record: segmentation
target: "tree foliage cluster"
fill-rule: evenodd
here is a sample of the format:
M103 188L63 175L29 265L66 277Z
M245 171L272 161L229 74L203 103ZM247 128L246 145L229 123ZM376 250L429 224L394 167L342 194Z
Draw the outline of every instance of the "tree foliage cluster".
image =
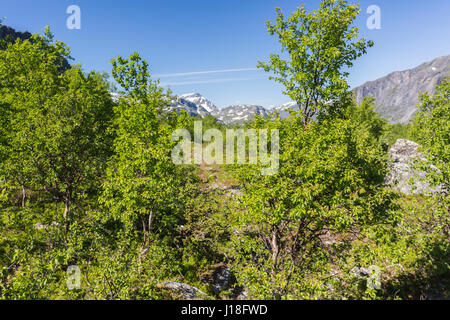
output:
M165 111L173 96L150 77L148 63L137 54L112 59L112 75L121 90L118 102L111 99L111 86L104 74L96 72L85 73L79 65L61 69L61 63L70 57L70 51L63 43L54 41L50 32L2 44L0 58L0 298L7 299L171 299L180 297L160 285L168 280L194 285L211 298L235 298L240 295L253 299L377 299L420 298L425 294L447 297L449 285L449 194L401 196L383 184L389 165L386 143L391 144L396 137L410 132L422 146L422 151L437 167L431 170L422 164L422 169L430 171L431 182L448 187L449 129L449 80L442 81L435 95L423 94L419 112L409 129L388 125L373 109L373 99L367 98L359 105L355 103L345 79L356 58L365 53L372 43L360 38L353 23L359 11L358 7L343 0L323 0L318 10L309 12L301 5L288 19L278 8L276 21L267 23L269 33L278 37L283 54L271 54L269 62L259 64L285 87L285 93L302 106L284 121L276 114L265 119L259 116L245 126L249 128L278 130L279 168L273 175L262 175L262 165L200 166L174 164L171 159L172 131L181 128L192 129L196 117ZM218 266L225 266L231 273L229 285L219 293L208 280ZM367 287L367 278L356 271L376 265L381 273L381 288ZM67 286L69 266L79 266L82 287L70 291ZM228 129L213 118L204 118L202 128Z

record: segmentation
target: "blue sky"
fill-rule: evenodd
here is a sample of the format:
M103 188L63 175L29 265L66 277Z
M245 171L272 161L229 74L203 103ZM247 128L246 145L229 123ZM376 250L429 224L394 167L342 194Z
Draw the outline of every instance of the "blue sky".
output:
M275 38L268 35L264 23L267 19L273 20L275 16L274 8L279 5L285 13L291 13L300 3L305 3L308 9L314 9L320 4L318 0L295 1L291 0L159 0L129 0L125 1L111 0L0 0L0 17L6 17L5 23L21 31L39 32L49 24L56 39L64 41L70 46L76 63L82 63L84 70L111 71L110 59L118 55L127 56L135 50L150 63L151 73L161 80L162 85L169 86L177 94L199 92L221 108L234 104L257 104L268 107L288 102L289 98L283 95L281 86L267 79L268 75L261 70L254 70L258 60L266 60L271 52L279 52L279 47ZM362 11L356 22L360 29L361 35L376 42L365 56L358 59L350 72L349 83L353 87L395 71L407 69L440 56L450 54L450 0L360 0ZM81 30L70 30L66 28L67 7L74 4L81 8ZM381 8L381 30L369 30L366 26L367 8L374 4Z

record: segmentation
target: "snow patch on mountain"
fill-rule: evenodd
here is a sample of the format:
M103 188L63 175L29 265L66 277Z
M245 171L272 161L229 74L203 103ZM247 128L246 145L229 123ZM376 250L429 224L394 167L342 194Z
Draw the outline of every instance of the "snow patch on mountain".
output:
M235 105L220 110L216 115L216 118L226 124L242 124L253 119L256 115L260 115L266 117L268 113L264 107L256 105Z
M290 116L289 110L293 110L295 111L299 110L299 107L297 103L293 101L292 101L279 106L277 106L273 108L268 111L269 114L273 113L277 113L281 116L279 117L284 120Z
M198 93L187 93L189 94L184 94L180 96L180 98L195 104L196 105L202 108L212 115L218 112L219 110L214 104L200 94Z

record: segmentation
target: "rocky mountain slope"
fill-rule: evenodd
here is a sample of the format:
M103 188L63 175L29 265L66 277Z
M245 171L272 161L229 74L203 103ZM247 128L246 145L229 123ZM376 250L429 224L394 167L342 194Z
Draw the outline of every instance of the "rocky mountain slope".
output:
M268 115L267 111L264 107L256 105L235 105L222 109L215 115L218 120L228 125L233 124L242 124L254 118L255 115L261 115L265 117Z
M376 80L368 82L354 89L358 104L365 97L374 95L376 106L375 110L392 123L407 123L414 115L417 109L418 99L420 92L433 92L435 87L446 76L450 75L450 54L436 59L409 70L395 72ZM212 115L225 124L241 124L253 118L256 113L264 116L277 111L283 119L289 116L288 109L298 110L298 106L294 101L269 109L255 105L236 105L221 109L217 108L213 103L198 93L188 93L180 96L170 104L169 109L183 109L193 116L203 116ZM14 41L18 38L24 40L32 37L30 32L19 32L10 27L0 24L0 38L10 42ZM65 58L62 64L62 70L70 69L70 65Z
M433 92L437 84L447 75L449 75L450 61L450 55L441 57L429 62L424 63L417 67L409 70L394 72L384 77L377 80L368 82L354 89L358 104L365 97L375 95L376 111L380 113L382 117L386 118L392 123L407 123L414 115L417 109L417 105L420 92Z
M290 116L289 110L298 110L299 108L298 104L295 102L289 102L279 106L275 107L271 109L267 112L272 113L278 112L280 116L281 119L285 119Z
M214 104L204 97L198 93L188 93L190 94L185 94L180 96L180 99L190 102L200 107L207 112L212 115L216 114L219 110Z
M208 100L199 94L187 94L180 96L169 105L168 109L170 110L183 109L192 116L199 116L204 117L207 115L211 115L218 109Z
M354 89L358 104L364 97L375 96L376 111L392 123L407 123L414 115L417 109L417 105L420 92L433 92L435 87L446 76L450 75L450 54L422 64L415 68L409 70L393 72L386 76L376 80L368 82ZM256 105L236 105L221 109L217 108L213 103L198 93L188 93L180 96L170 104L169 109L183 109L193 116L203 116L212 115L225 124L241 124L252 119L256 113L265 116L278 111L282 119L287 118L289 109L298 110L298 106L294 101L269 109ZM19 32L10 27L0 24L0 38L12 43L18 38L23 40L31 38L31 32ZM64 59L62 66L63 71L70 68L70 64Z

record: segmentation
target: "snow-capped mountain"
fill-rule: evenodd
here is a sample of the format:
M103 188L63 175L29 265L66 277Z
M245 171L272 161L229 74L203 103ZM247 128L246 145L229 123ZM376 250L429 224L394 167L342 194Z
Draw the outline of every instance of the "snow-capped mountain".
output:
M200 94L198 93L190 93L181 95L169 105L168 110L183 109L193 116L199 116L204 117L208 115L214 116L218 121L228 125L237 124L242 124L253 119L256 113L265 117L269 114L276 111L280 112L280 115L283 119L288 117L289 114L286 110L290 108L297 109L299 108L295 102L290 102L280 106L278 106L268 110L261 106L257 105L235 105L220 109L215 106L212 102Z
M182 109L189 113L192 116L199 116L204 117L211 114L208 110L215 110L210 106L216 107L203 97L199 95L194 97L190 93L189 95L185 95L186 97L181 96L172 102L167 109L169 110L178 109ZM210 103L208 105L205 101Z
M200 94L198 93L191 93L187 94L184 94L180 96L180 98L190 102L193 103L199 107L201 107L205 110L210 114L213 115L219 111L219 109L211 102Z
M168 108L169 110L178 109L182 109L189 113L190 115L195 116L199 116L204 117L208 115L214 115L220 110L216 106L207 99L198 93L190 93L188 94L184 94L180 96L170 104Z
M242 124L252 119L256 113L267 117L268 112L264 107L256 105L235 105L222 109L217 108L213 103L199 93L190 93L181 95L169 105L168 110L183 109L193 116L199 116L204 117L208 115L214 116L218 121L229 125L232 124Z
M299 108L298 104L295 102L289 102L279 106L277 106L269 110L268 111L269 114L272 113L278 112L280 116L281 119L285 119L289 117L290 113L289 114L289 110L298 110Z
M216 118L226 124L242 124L252 119L257 114L261 115L265 117L268 115L267 111L264 107L256 105L235 105L219 110L216 116Z

